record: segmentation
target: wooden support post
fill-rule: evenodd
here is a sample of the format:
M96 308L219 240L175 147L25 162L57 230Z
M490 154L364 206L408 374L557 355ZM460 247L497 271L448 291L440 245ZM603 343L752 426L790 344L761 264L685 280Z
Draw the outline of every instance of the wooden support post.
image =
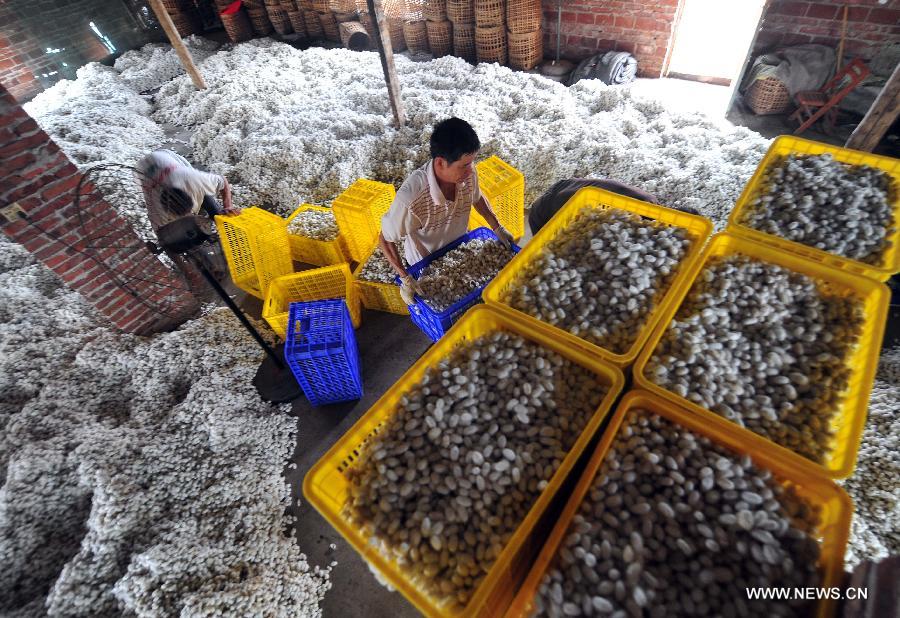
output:
M900 113L900 64L895 69L869 110L849 138L845 146L848 148L870 152L876 147Z
M207 87L203 78L193 61L192 56L184 44L181 37L178 32L168 13L164 7L161 0L148 0L160 24L166 33L169 40L176 52L182 65L190 76L194 84L197 89L206 89Z
M389 97L394 116L395 126L401 129L406 123L406 116L401 97L399 81L395 70L392 46L388 27L384 15L381 0L367 0L367 6L370 14L375 23L375 37L385 77Z

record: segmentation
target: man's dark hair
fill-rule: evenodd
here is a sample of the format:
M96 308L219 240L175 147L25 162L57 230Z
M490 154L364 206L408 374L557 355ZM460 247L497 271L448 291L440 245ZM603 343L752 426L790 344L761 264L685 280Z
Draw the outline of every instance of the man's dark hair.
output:
M161 189L160 202L164 210L178 216L186 215L190 213L193 205L192 200L188 194L182 190L170 187Z
M441 157L451 164L466 155L477 152L481 146L478 136L472 126L467 122L459 118L452 117L442 121L435 126L430 139L430 150L432 158Z

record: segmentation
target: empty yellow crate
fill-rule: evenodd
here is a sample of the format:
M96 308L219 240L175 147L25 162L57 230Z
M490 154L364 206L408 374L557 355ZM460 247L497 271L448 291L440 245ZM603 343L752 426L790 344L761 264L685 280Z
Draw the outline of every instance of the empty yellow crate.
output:
M821 588L840 587L843 576L843 558L848 538L853 506L851 500L844 490L812 467L785 457L768 442L756 436L748 437L725 426L711 424L665 400L643 391L632 391L627 394L620 404L541 553L506 614L506 618L525 618L532 615L534 608L534 599L543 577L550 567L558 549L571 523L613 444L625 418L636 409L654 413L698 435L707 437L712 443L732 451L738 456L749 455L757 467L768 470L785 486L792 486L798 495L821 508L819 532ZM821 599L816 608L815 615L821 618L831 615L834 608L832 599Z
M532 540L530 536L533 528L605 417L623 386L624 377L620 370L608 363L566 346L545 333L533 330L482 304L472 309L438 342L427 351L311 469L305 476L303 490L307 499L367 561L426 616L494 616L502 614L525 575L528 565L517 559L519 551ZM461 611L455 612L421 590L412 581L411 574L370 545L367 531L356 526L341 515L346 500L348 483L344 473L358 457L368 438L378 431L384 421L392 415L400 399L425 373L460 344L496 330L511 331L556 352L595 373L599 381L609 385L609 391L574 445L511 538L466 607Z
M254 207L245 208L238 216L217 215L215 219L222 247L235 285L258 298L264 298L268 286L272 279L293 272L289 242L284 219L267 211Z
M336 298L345 298L354 327L358 328L361 322L361 314L359 300L348 264L344 263L336 265L302 271L273 280L266 296L262 310L262 316L282 339L286 338L290 303Z
M289 230L288 234L292 258L297 261L312 265L325 266L347 262L349 258L345 254L344 243L340 234L332 241L322 241L296 234L292 234ZM299 208L295 210L287 220L288 224L302 212L313 211L331 213L332 209L303 203Z
M378 248L377 243L364 259L358 265L353 274L353 278L363 305L368 309L381 311L404 315L409 315L409 309L400 296L400 285L360 280L359 276L364 266L371 256Z
M730 215L726 231L809 258L814 261L862 275L881 281L887 281L891 275L900 271L900 160L825 144L790 136L780 136L772 144L743 191ZM826 153L833 154L834 160L853 165L865 165L879 169L891 176L896 187L893 196L894 232L887 239L891 242L883 255L883 263L877 266L841 256L754 229L742 224L755 198L768 189L764 182L764 176L769 167L782 157L791 154L821 155Z
M485 302L513 315L535 328L541 328L571 345L577 346L594 354L608 359L619 366L627 366L635 359L664 311L677 295L678 290L684 285L692 267L700 256L704 245L712 229L712 223L708 219L640 201L593 187L580 189L502 271L488 285L482 294ZM505 302L506 293L522 271L543 252L545 246L570 224L584 207L600 209L618 209L630 212L661 223L686 229L694 242L681 263L669 287L655 308L651 311L629 350L623 353L617 353L594 344L509 306Z
M360 178L334 200L332 208L351 259L358 262L362 261L376 243L381 227L381 219L390 207L395 195L395 191L393 185Z
M522 173L496 156L491 156L476 165L480 189L490 204L499 222L518 240L524 233L524 177ZM481 227L490 227L480 214L473 209L469 222L469 231Z
M868 402L876 371L887 314L890 291L884 284L846 271L832 268L794 254L786 253L777 248L727 233L721 233L714 236L690 275L690 284L683 287L675 301L667 307L657 324L645 348L635 363L634 374L636 384L714 422L734 425L730 421L654 383L644 372L649 360L672 321L699 273L711 258L738 254L781 266L810 277L826 285L829 293L853 295L862 300L865 319L859 343L847 363L852 370L846 395L831 424L835 435L833 447L821 468L824 474L832 478L844 478L853 471L867 413ZM772 443L774 448L805 462L812 463L792 451ZM750 436L757 435L734 424L736 429Z

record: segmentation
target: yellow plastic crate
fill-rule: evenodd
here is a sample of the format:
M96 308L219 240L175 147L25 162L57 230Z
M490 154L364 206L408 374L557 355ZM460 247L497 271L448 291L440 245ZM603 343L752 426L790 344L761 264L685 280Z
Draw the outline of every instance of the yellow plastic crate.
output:
M427 351L309 471L304 479L303 491L306 498L347 541L396 588L426 616L498 616L505 610L530 566L518 557L527 544L535 542L530 536L534 526L611 408L624 384L624 377L620 370L607 362L566 346L545 333L532 330L488 307L482 305L472 309L438 342ZM596 373L600 381L609 385L609 391L574 445L511 538L466 607L462 611L454 612L414 585L406 571L369 544L367 533L342 517L341 512L346 500L348 483L343 473L353 465L368 438L379 430L382 424L394 411L399 400L411 386L421 380L424 373L445 357L459 344L497 330L508 330L550 349Z
M390 207L395 195L395 191L393 185L360 178L334 200L332 208L351 259L358 262L364 258L376 243L381 227L381 219Z
M230 216L218 215L215 218L221 244L235 285L258 298L264 298L269 283L275 278L293 272L289 242L284 220L278 216L256 207L245 208L239 215Z
M348 264L341 264L303 271L275 279L269 287L262 310L262 316L280 338L286 339L290 303L336 298L345 298L354 327L358 328L361 323L361 313L359 300Z
M483 297L486 303L497 307L536 328L542 329L570 345L576 346L593 354L607 359L622 368L633 362L665 310L674 300L700 256L704 245L712 230L712 224L708 219L640 201L593 187L580 189L521 251L494 279L484 290ZM560 328L551 325L507 305L504 300L507 291L527 265L543 252L545 246L555 238L558 233L569 225L584 207L600 209L620 209L669 225L686 229L695 241L682 261L669 288L657 306L650 312L644 325L627 352L619 354L584 340Z
M636 408L651 412L708 439L715 444L730 450L740 456L749 455L756 466L770 471L782 484L793 487L798 495L821 508L821 522L819 527L821 588L840 587L843 576L843 558L848 539L853 507L852 501L845 491L812 467L785 457L768 442L755 435L749 438L727 426L706 423L703 419L665 400L643 391L632 391L625 396L619 406L542 551L506 614L506 618L525 618L533 614L535 596L542 578L550 566L567 531L612 445L625 418ZM832 615L834 608L833 599L820 599L814 614L821 618Z
M349 258L345 255L344 242L340 234L333 241L322 241L288 232L288 236L290 244L292 258L296 261L319 266L325 266L347 262ZM299 213L307 211L332 212L331 209L303 203L299 208L295 210L287 220L288 225Z
M852 369L846 395L832 422L835 437L833 448L820 468L829 478L843 478L849 476L853 470L867 414L868 403L875 376L887 314L890 292L885 284L843 270L835 269L751 240L725 232L715 235L690 275L689 284L681 289L676 300L667 307L635 364L634 375L636 385L678 404L712 422L729 424L750 437L760 437L749 430L741 428L722 417L656 384L644 374L647 363L664 335L699 273L711 257L740 254L769 263L778 265L811 277L827 285L829 293L855 295L862 300L865 319L859 344L847 363ZM786 448L772 443L772 447L806 463L813 463Z
M400 289L398 285L360 280L359 276L366 263L378 247L377 243L363 260L359 263L353 273L353 279L363 305L368 309L381 311L403 315L409 315L409 309L400 295Z
M758 166L753 176L744 189L729 217L727 231L735 235L741 236L803 256L814 261L886 282L891 275L900 271L900 160L825 144L790 136L780 136L771 145L767 153ZM769 188L763 184L765 172L780 157L791 154L821 155L827 153L832 154L835 160L852 165L866 165L883 171L891 176L898 190L893 194L894 232L888 239L891 243L884 253L883 263L879 266L871 265L753 229L741 223L756 197Z
M525 181L522 173L496 156L491 156L476 165L481 192L486 197L499 221L517 240L524 234L524 193ZM481 227L490 227L483 217L473 209L469 221L469 231Z

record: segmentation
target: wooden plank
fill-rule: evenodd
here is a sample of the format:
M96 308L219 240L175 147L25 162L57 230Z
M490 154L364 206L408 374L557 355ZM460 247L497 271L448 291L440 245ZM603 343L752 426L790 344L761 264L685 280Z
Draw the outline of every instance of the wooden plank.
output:
M381 0L367 0L367 6L370 14L375 23L375 37L387 86L388 94L394 117L396 128L402 128L406 123L405 109L402 102L399 81L395 69L392 46L388 27L385 19Z
M862 120L852 133L845 145L848 148L870 152L876 147L900 113L900 65L898 65L872 105Z
M182 65L190 76L196 88L201 90L207 88L205 81L196 66L189 51L184 44L177 30L168 13L164 7L161 0L148 0L159 22L176 52Z

